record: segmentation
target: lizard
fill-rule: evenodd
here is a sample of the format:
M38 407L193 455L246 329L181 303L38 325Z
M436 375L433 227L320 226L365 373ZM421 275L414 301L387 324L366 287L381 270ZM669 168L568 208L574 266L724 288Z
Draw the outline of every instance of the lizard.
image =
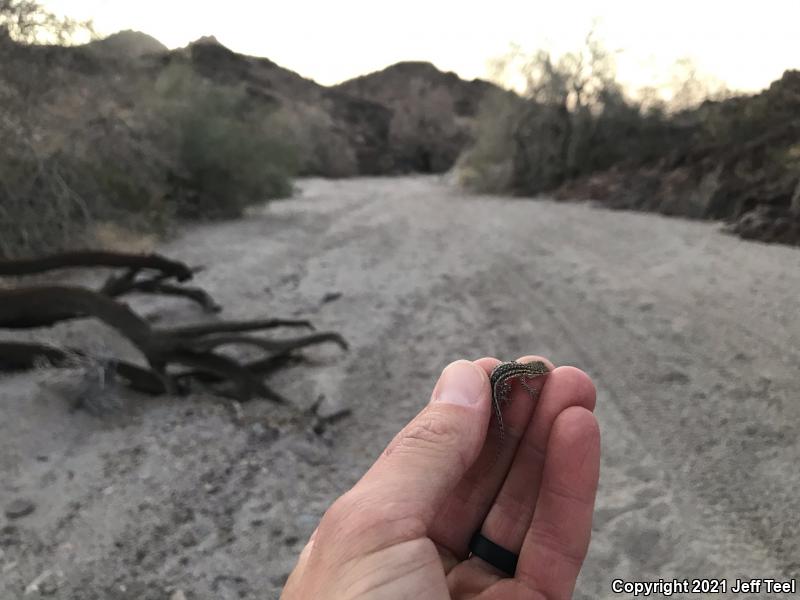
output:
M521 363L513 361L499 363L490 373L490 384L492 392L492 402L499 429L499 436L498 455L503 443L505 430L502 413L502 408L510 401L511 385L512 380L519 379L522 386L529 392L531 399L535 399L536 391L527 381L548 374L550 371L546 364L540 361L535 361L527 363Z

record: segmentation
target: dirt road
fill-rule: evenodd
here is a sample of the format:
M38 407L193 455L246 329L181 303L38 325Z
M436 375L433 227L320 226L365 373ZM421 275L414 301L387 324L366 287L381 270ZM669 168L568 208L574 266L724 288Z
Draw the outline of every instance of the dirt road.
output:
M194 227L160 250L207 269L198 280L222 302L228 317L308 315L321 328L341 330L353 346L346 356L332 349L313 352L317 364L312 378L300 378L296 370L277 375L271 383L305 408L324 395L323 410L351 407L353 413L318 436L299 425L290 412L260 401L238 408L201 394L186 400L140 400L112 390L124 405L101 418L69 410L62 384L54 385L51 373L0 379L0 509L20 498L32 502L33 514L13 519L0 515L0 598L147 599L259 598L276 596L300 549L327 505L358 478L396 431L426 402L439 371L452 359L492 355L507 359L534 352L585 369L597 382L603 442L601 487L590 554L576 598L625 598L611 593L611 579L800 577L800 305L800 250L747 242L719 233L715 225L642 214L613 212L582 205L461 195L436 177L302 182L298 198L262 207L240 221ZM200 315L180 302L143 300L138 306L169 320L196 320ZM91 336L75 326L47 334L81 341Z

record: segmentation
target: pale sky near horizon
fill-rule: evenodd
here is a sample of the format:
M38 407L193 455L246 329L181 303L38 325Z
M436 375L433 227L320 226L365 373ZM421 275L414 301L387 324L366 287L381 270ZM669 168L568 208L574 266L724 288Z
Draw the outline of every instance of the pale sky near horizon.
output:
M359 0L220 1L190 0L43 0L43 4L58 13L81 18L93 18L98 33L105 35L126 28L149 33L171 48L181 47L203 35L214 35L224 45L238 52L264 57L326 85L380 69L401 60L426 60L466 78L489 76L489 61L506 53L513 42L528 50L547 48L557 53L577 48L596 20L598 35L609 49L616 50L619 79L633 88L666 83L676 59L692 57L700 73L722 80L730 89L746 91L762 89L788 68L800 68L800 0L762 0L758 2L706 0L676 0L656 3L628 0L545 2L505 0L406 0L402 3Z

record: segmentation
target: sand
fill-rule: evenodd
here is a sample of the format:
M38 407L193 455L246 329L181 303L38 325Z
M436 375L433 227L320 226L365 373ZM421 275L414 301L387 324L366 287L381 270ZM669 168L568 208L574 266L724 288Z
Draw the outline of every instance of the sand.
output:
M259 401L240 406L200 393L186 399L144 399L113 387L101 390L84 375L58 375L45 371L0 378L0 598L228 599L276 597L297 556L328 504L357 480L394 434L425 404L439 372L452 360L490 355L508 359L533 352L586 370L596 381L603 446L601 482L591 548L575 598L630 598L611 592L612 579L800 577L800 373L800 249L746 242L719 232L718 225L551 201L464 195L437 176L336 181L304 180L296 198L255 208L245 219L190 227L158 250L206 269L197 280L226 307L225 317L308 316L321 329L340 330L353 346L346 355L332 347L311 351L313 372L287 371L272 377L271 384L294 401L291 409ZM127 351L102 327L74 323L37 336ZM136 308L169 324L206 318L195 308L174 300L141 299ZM319 401L327 414L348 408L353 412L317 435L297 413ZM98 415L70 409L81 384L112 408ZM3 512L20 499L35 505L32 513L10 519Z

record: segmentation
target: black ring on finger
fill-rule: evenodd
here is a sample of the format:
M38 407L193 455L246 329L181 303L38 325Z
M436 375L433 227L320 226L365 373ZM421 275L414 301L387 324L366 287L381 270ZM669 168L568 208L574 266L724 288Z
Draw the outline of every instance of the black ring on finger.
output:
M510 577L514 577L518 560L518 555L506 549L485 537L479 531L474 534L469 545L469 549L472 555L478 557Z

